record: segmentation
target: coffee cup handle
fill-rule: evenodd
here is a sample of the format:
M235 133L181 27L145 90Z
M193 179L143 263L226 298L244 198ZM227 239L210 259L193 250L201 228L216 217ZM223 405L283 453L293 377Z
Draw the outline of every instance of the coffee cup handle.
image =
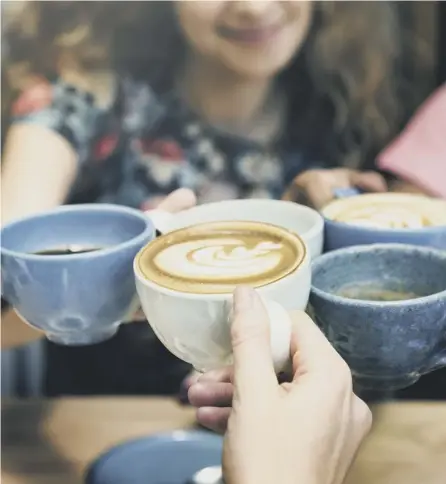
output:
M292 327L289 313L278 303L272 300L261 297L263 304L267 312L270 326L270 337L271 351L274 369L277 374L288 370L291 362L290 359L291 332Z
M154 226L157 232L157 236L168 232L172 224L174 216L173 214L164 210L158 209L151 210L145 211L145 215L150 219Z
M263 298L263 303L268 314L270 327L270 337L271 349L274 367L276 374L288 370L291 364L290 357L290 352L292 327L290 315L289 314L282 305L274 301Z
M151 221L155 228L155 236L157 237L162 234L167 232L172 223L173 218L173 214L169 212L163 210L157 209L154 209L143 212ZM124 322L131 322L134 318L134 316L141 307L139 297L135 296L132 302L129 310L127 314L124 319Z

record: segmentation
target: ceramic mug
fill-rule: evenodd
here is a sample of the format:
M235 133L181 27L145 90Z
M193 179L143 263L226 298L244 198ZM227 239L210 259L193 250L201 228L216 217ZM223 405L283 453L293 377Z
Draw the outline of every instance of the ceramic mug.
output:
M78 345L97 343L113 336L128 313L136 296L136 292L132 267L133 260L138 251L155 236L155 229L149 218L138 210L115 205L101 204L86 204L65 206L15 221L4 227L1 232L1 264L2 294L28 324L43 331L49 339L59 344ZM46 255L35 253L51 249L75 246L100 249L67 255Z
M418 380L421 375L446 365L446 253L433 249L401 244L373 244L340 249L323 255L314 261L312 267L312 286L310 300L314 318L333 345L350 366L357 386L361 389L386 391L406 387ZM358 299L351 296L351 291L364 290L364 286L376 288L380 291L410 295L408 299L391 301Z
M137 290L142 308L154 332L167 349L179 358L191 364L196 370L203 372L222 367L231 363L232 359L230 328L232 305L232 294L210 294L182 292L161 286L144 275L139 264L139 259L144 252L144 247L134 261L134 270ZM278 373L285 369L289 361L290 351L291 322L287 311L295 309L305 310L308 302L311 280L310 255L304 243L297 235L293 234L303 251L301 261L295 270L278 280L256 289L262 298L269 317L272 355L275 369Z
M422 204L425 197L409 194L388 193L384 194L365 194L354 188L335 190L334 196L337 200L328 204L322 211L325 217L324 252L351 246L381 243L399 243L431 247L442 250L446 250L446 225L429 226L417 228L389 228L350 224L332 219L328 215L337 204L351 203L359 196L373 205L379 198L394 199L398 204L398 199L403 197L415 200L420 197ZM446 213L446 201L440 200L434 200L438 207Z
M200 223L223 221L250 221L268 223L284 228L299 235L305 242L312 258L318 256L322 253L323 243L324 221L322 216L316 211L308 207L291 202L265 199L248 199L244 200L234 200L208 203L174 214L155 209L147 213L161 233L167 233L171 231Z

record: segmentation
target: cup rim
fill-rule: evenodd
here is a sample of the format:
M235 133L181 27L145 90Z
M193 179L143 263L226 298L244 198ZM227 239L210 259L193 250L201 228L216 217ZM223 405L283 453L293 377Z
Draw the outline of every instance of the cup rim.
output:
M325 211L330 205L345 203L346 200L353 198L357 198L378 197L383 195L390 198L430 199L435 203L446 204L444 200L426 196L426 195L410 193L400 193L393 192L389 193L366 193L354 195L350 197L340 198L330 202L323 207L320 212L326 223L342 227L347 228L351 231L359 232L372 233L404 235L418 235L424 233L429 233L446 232L446 225L438 225L414 228L389 228L362 226L342 221L335 220L325 215Z
M224 301L232 298L233 294L233 291L226 293L210 293L202 294L194 292L183 292L171 289L160 285L146 278L143 274L138 263L140 257L147 245L146 243L138 252L134 258L133 263L133 268L135 276L142 285L163 294L185 299L208 301ZM301 235L295 233L281 227L279 227L283 230L287 231L294 237L298 238L305 250L304 255L301 262L295 270L284 277L271 283L254 288L261 293L269 288L269 287L283 284L292 275L303 270L311 264L311 258L310 251L307 244ZM168 232L166 236L171 235L172 232ZM211 222L203 222L202 224L213 223ZM180 228L178 230L182 230L185 228ZM253 222L256 223L263 223L261 222ZM201 224L193 224L197 225Z
M0 243L0 250L1 254L29 261L58 262L62 260L67 261L82 260L108 256L139 243L143 243L149 234L155 234L155 228L149 217L143 212L134 208L119 205L102 203L94 203L92 204L84 204L62 205L49 210L32 215L19 218L6 225L2 228L1 232L32 220L42 219L59 213L80 212L78 213L89 212L89 213L96 212L104 213L104 212L128 215L145 223L145 228L137 235L121 243L104 248L89 252L78 253L70 254L68 259L66 255L54 255L36 254L13 250L6 248Z
M392 252L418 253L426 256L430 255L441 261L446 261L446 252L434 248L418 246L408 244L390 243L378 243L380 244L357 245L334 250L320 256L312 261L312 274L311 293L316 295L321 298L334 303L342 303L342 305L347 306L374 308L379 307L408 307L432 302L442 298L446 299L446 289L429 295L401 301L370 301L343 297L318 288L314 284L314 272L321 267L324 263L342 255L349 255L376 250L386 250Z
M186 215L192 211L199 211L216 206L254 205L265 205L286 206L293 210L306 213L313 218L314 225L306 231L298 234L301 238L313 238L323 231L324 225L324 218L320 212L310 207L290 201L283 200L256 198L252 198L248 199L239 199L227 200L205 203L201 205L197 205L187 210L180 212L174 216Z
M386 234L393 234L397 236L412 235L418 235L426 233L439 233L446 232L446 225L429 226L425 227L413 228L406 228L402 229L398 228L387 228L362 226L349 223L341 221L334 220L320 213L326 224L339 226L346 228L351 231L363 232L371 234L377 234L375 233Z

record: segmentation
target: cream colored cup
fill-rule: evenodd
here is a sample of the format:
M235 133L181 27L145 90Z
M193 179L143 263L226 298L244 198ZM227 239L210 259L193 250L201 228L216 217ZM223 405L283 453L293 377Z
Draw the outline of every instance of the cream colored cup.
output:
M232 306L232 294L204 294L179 292L158 285L143 275L140 269L138 255L133 263L137 290L142 308L154 332L167 349L179 358L193 365L195 369L202 372L222 367L231 363L232 357L230 334L230 326ZM296 309L304 310L307 305L311 284L310 255L305 246L305 253L302 261L296 270L277 281L256 289L262 298L270 319L270 333L272 354L275 370L278 372L286 368L289 361L290 349L291 324L288 311Z
M299 235L305 242L313 259L322 253L324 232L324 219L318 212L308 207L287 201L263 199L247 199L245 200L233 200L208 203L174 214L155 209L147 213L158 230L163 233L204 222L231 221L241 220L268 223L284 228Z

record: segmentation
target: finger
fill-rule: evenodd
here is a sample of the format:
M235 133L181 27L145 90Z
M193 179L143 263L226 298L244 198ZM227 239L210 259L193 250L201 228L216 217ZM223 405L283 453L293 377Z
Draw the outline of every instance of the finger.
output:
M228 422L231 412L231 408L204 407L198 409L196 414L198 422L203 426L218 433L224 433L226 430Z
M194 370L185 377L182 383L182 386L187 389L189 389L193 384L197 383L202 376L202 374Z
M227 383L231 383L234 371L234 368L231 366L226 366L226 367L215 370L208 371L202 374L198 379L199 382L211 382L220 383L222 382Z
M340 357L322 332L308 315L302 311L291 311L292 328L291 352L293 363L294 381L303 374L316 372L323 373L331 373L333 363L343 363L342 357Z
M158 206L157 209L161 209L168 212L174 213L191 208L196 205L197 202L196 197L193 191L185 188L181 188L174 191L167 196L165 198Z
M189 389L193 384L197 383L198 379L201 377L201 373L200 373L196 371L192 371L189 375L185 377L180 386L178 397L180 403L185 404L189 404L188 393Z
M233 385L230 383L222 383L210 382L202 383L198 382L190 387L188 393L188 399L191 405L198 407L204 407L211 406L220 407L231 406L233 394Z
M388 189L387 184L383 176L378 173L371 171L367 172L352 172L350 178L352 186L363 189L364 191L377 192L386 192Z
M324 179L322 178L312 180L307 184L306 189L306 194L310 205L319 210L329 203L333 198L333 192L332 187L329 183L324 183Z
M285 201L290 201L301 204L309 205L309 203L305 190L298 185L294 181L286 190L282 195L281 199Z
M231 329L231 334L234 363L234 381L236 393L249 395L260 394L277 385L277 379L274 371L271 350L268 314L258 294L252 289L246 286L239 286L234 293L234 314Z

